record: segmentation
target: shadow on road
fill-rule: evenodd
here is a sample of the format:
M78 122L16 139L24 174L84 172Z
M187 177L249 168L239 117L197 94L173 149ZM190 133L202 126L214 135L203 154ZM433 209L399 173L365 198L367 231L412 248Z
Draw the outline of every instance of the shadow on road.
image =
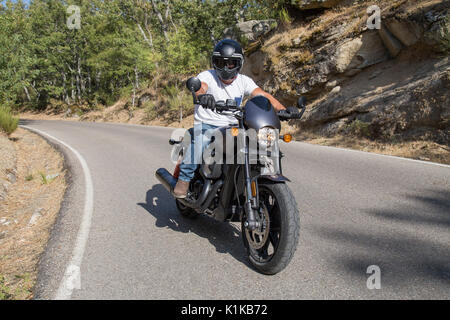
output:
M240 229L234 225L227 223L223 223L216 221L212 218L203 215L196 219L191 219L183 217L178 211L175 205L175 201L161 184L157 184L147 191L145 203L137 203L155 217L156 221L155 225L160 228L169 228L177 232L187 233L191 232L203 238L208 239L211 244L215 247L217 252L225 254L229 254L237 260L250 268L252 268L245 255L245 251L240 234Z
M19 119L19 125L29 125L37 122L36 120L28 119Z
M412 205L408 208L404 207L399 210L386 209L384 210L369 210L368 213L373 216L379 218L387 219L393 222L401 222L409 224L414 224L419 226L424 225L450 228L450 190L425 190L419 195L404 195L404 198L408 200Z
M358 230L360 226L344 228L325 227L321 226L316 228L318 235L339 246L339 255L334 256L334 267L350 274L367 277L366 272L368 265L378 265L384 275L386 284L407 288L413 283L427 284L431 288L435 289L450 284L450 254L448 242L449 238L450 214L450 192L446 190L425 190L417 195L404 195L409 201L402 206L394 208L366 210L366 215L382 220L388 229L386 233L377 226L369 233L367 224L363 229ZM421 234L429 234L425 239Z

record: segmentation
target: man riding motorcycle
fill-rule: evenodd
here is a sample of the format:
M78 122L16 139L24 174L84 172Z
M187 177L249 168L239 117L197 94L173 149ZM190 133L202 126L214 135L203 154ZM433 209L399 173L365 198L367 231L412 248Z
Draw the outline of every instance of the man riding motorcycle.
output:
M230 125L236 124L236 117L220 114L212 110L216 101L221 100L234 99L239 107L244 98L249 96L252 98L260 95L266 97L277 111L286 109L281 103L270 94L258 87L250 77L240 74L244 61L243 51L239 43L230 39L224 39L215 45L212 55L212 60L213 70L204 71L197 76L201 82L201 88L195 93L200 103L195 106L194 123L194 136L184 158L180 166L180 172L178 181L174 189L174 194L176 198L186 198L190 182L194 177L194 173L201 161L202 152L211 141L203 134L208 130ZM297 112L297 110L292 110L292 112ZM288 112L291 111L289 106Z

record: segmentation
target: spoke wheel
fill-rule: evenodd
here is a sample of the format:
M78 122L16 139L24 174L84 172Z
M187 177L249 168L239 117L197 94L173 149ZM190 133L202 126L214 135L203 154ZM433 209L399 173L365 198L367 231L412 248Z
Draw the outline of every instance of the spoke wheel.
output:
M262 223L261 227L253 231L247 229L244 225L245 219L242 222L242 232L244 244L247 250L249 260L259 271L265 274L276 274L285 268L289 263L292 258L297 246L300 226L299 221L299 212L293 195L289 188L284 184L260 184L259 189L260 208L259 218Z
M269 237L270 227L270 221L269 212L264 204L261 204L259 216L259 220L262 222L260 227L255 230L250 230L246 228L245 230L247 239L249 243L249 245L252 249L257 250L262 249L266 244Z

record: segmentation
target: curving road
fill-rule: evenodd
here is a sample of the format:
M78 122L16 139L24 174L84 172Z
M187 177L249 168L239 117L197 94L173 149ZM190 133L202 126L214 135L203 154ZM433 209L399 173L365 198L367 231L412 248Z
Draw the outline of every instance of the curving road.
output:
M281 147L285 153L284 172L292 181L290 185L296 197L301 213L301 231L298 249L291 263L286 270L276 276L264 276L253 270L245 259L239 225L219 223L206 216L193 221L182 218L177 212L174 202L153 174L158 167L174 168L168 159L171 148L167 142L173 129L158 127L55 121L25 121L21 124L57 138L51 140L64 152L71 174L71 184L45 254L41 261L36 296L40 299L319 299L450 299L450 167L295 142ZM368 290L367 285L367 267L377 265L381 271L381 289ZM86 172L74 150L85 160L92 179L92 190L86 189ZM93 197L92 215L86 215L86 201L89 191ZM69 268L76 254L80 255L79 268Z

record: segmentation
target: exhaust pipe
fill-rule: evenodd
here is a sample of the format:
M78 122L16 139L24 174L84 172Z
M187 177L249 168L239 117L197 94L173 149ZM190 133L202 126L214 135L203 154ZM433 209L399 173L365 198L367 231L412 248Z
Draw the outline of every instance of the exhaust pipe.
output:
M161 168L156 171L155 176L170 193L173 193L173 191L176 185L177 181L165 168Z
M165 189L173 196L174 196L173 191L176 185L177 181L177 179L164 168L161 168L156 171L155 175L157 179L161 182ZM185 199L178 199L182 204L188 207L195 209L197 206L194 204L190 202Z
M209 179L203 188L198 200L194 202L187 201L186 199L177 199L184 205L191 208L198 210L202 212L208 208L212 201L218 190L223 184L222 180L217 181L214 185L211 185L211 181ZM161 182L165 189L173 195L173 191L177 183L177 179L170 173L164 168L161 168L156 171L155 175L157 179Z

